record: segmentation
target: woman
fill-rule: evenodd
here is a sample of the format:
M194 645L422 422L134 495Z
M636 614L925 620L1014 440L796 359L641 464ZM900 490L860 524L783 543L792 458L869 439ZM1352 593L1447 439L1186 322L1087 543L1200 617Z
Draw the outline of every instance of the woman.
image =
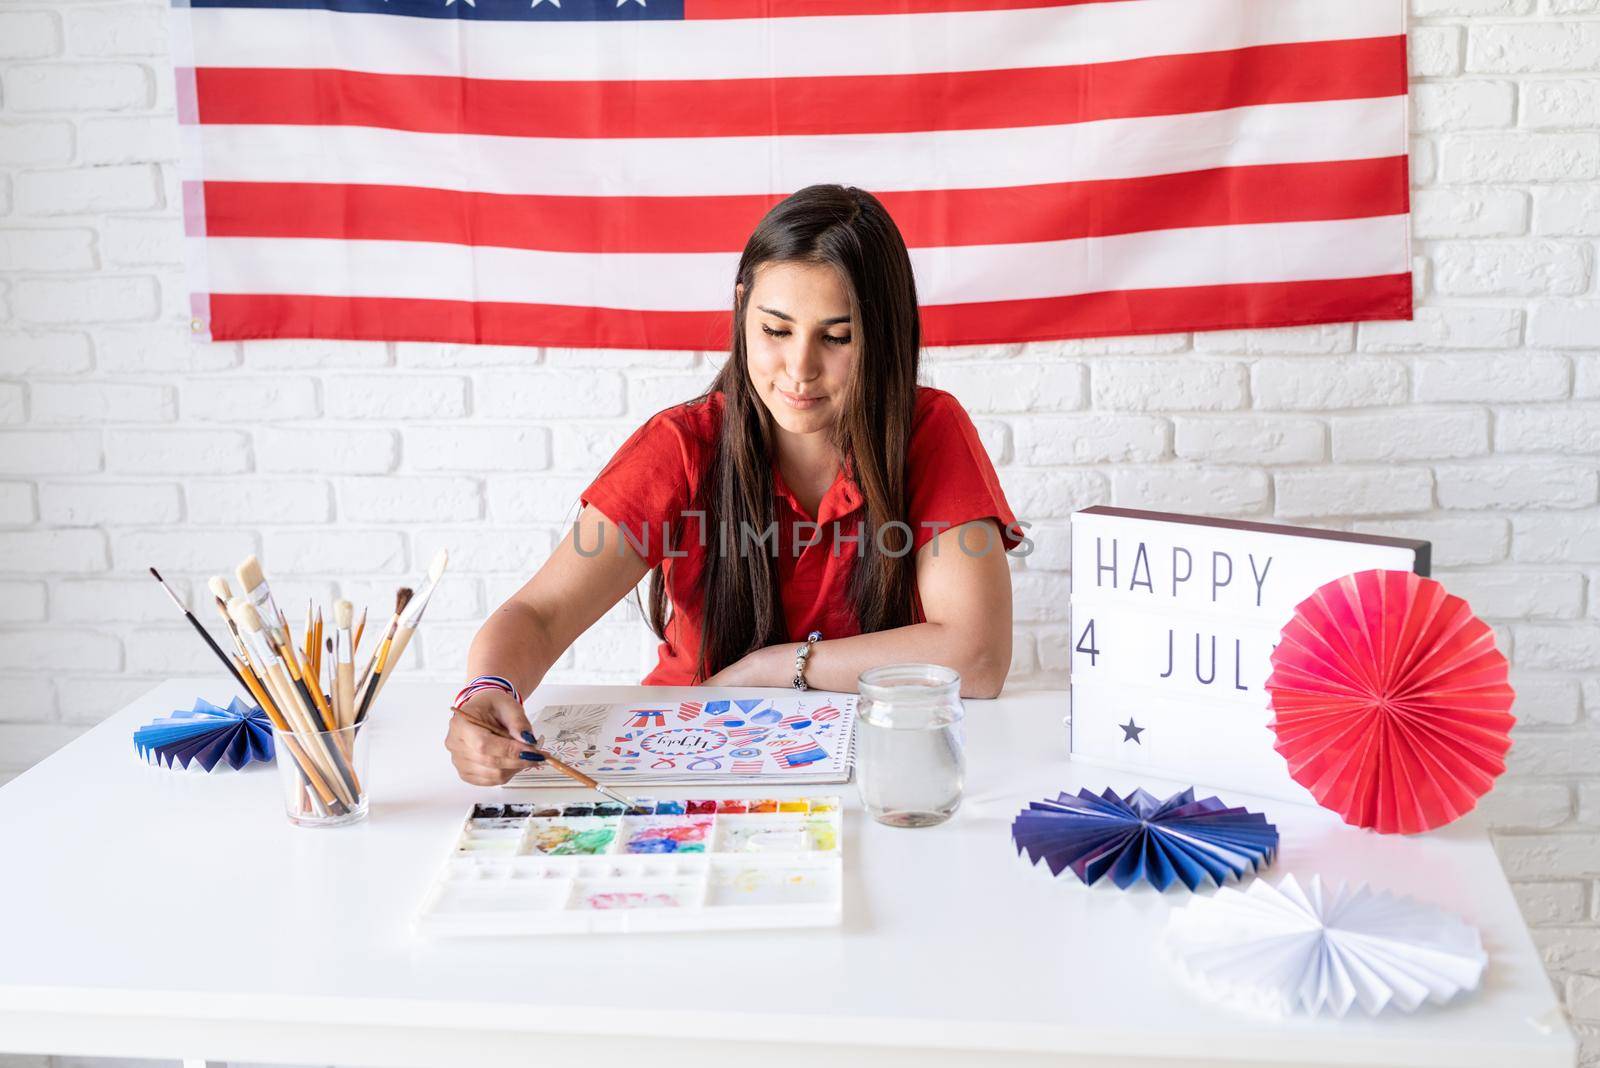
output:
M731 355L705 395L654 415L628 439L582 495L574 527L534 577L482 626L468 653L471 681L458 697L446 743L461 778L479 785L500 785L535 758L522 702L572 642L651 572L649 622L662 643L646 685L790 686L853 692L859 673L878 664L931 660L957 669L965 696L992 697L1000 691L1010 664L1012 626L1008 551L1024 540L968 415L950 394L917 385L920 335L914 280L905 241L879 201L860 189L822 184L801 190L773 207L748 240L736 274Z

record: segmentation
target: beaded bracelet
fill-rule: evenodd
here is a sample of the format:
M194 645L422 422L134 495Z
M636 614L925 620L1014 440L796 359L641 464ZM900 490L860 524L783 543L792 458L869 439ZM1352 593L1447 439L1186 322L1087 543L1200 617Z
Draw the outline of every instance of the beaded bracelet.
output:
M459 710L464 703L479 692L491 689L498 690L508 693L521 705L522 699L514 684L504 677L489 675L479 675L460 690L451 704L452 710Z
M794 689L803 691L808 690L809 686L804 676L805 669L810 655L814 646L822 637L821 632L817 630L810 631L805 640L797 647L795 655L795 671L792 683Z

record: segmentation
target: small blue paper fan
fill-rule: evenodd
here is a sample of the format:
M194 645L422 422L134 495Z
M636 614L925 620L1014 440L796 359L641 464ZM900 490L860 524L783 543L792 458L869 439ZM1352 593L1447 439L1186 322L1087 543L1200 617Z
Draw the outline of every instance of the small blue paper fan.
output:
M275 755L269 719L261 709L234 698L225 709L198 698L192 710L180 710L136 729L133 739L140 756L153 763L188 768L191 761L199 763L208 773L224 758L235 771L252 761L271 762Z
M1217 885L1270 864L1276 855L1280 835L1262 814L1228 806L1214 796L1197 801L1192 787L1161 801L1141 788L1122 798L1109 788L1099 797L1085 788L1075 796L1062 792L1056 800L1035 801L1013 821L1012 832L1019 854L1026 852L1035 865L1042 859L1056 876L1069 867L1087 885L1107 874L1123 890L1142 878L1163 891L1176 879L1192 890L1207 882Z

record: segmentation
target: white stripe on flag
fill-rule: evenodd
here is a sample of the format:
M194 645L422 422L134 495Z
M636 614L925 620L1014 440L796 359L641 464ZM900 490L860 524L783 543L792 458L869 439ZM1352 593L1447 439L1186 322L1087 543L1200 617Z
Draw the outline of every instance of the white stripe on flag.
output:
M204 160L204 178L213 181L302 182L403 185L491 193L590 196L681 196L788 193L815 182L844 182L876 191L975 188L1137 177L1218 167L1379 158L1406 152L1406 96L1270 105L1169 116L1118 119L1052 126L857 135L657 139L564 139L421 133L356 127L222 125L201 127L201 152L185 156L184 179L203 177L193 169Z
M428 243L317 239L199 238L205 242L213 292L414 298L662 310L727 310L738 254L581 254ZM1409 269L1406 253L1407 216L1179 229L1056 242L911 249L920 302L936 304L1046 297L1115 290L1363 277L1401 273Z
M340 69L366 72L505 79L580 80L698 79L890 74L1003 69L1096 63L1154 56L1227 50L1256 45L1400 35L1405 26L1402 0L1134 0L1047 8L947 13L668 21L539 21L443 20L298 9L191 8L195 63L200 66Z

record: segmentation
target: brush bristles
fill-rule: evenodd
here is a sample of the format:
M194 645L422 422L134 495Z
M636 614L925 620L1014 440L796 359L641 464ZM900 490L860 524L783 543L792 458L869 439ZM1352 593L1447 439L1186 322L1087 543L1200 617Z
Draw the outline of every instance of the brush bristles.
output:
M228 610L230 615L241 629L248 633L257 633L263 629L262 621L259 613L253 604L241 597L236 597L228 602Z
M400 615L405 609L414 595L414 590L409 587L402 587L398 589L396 597L395 614Z
M334 612L336 627L340 629L350 629L353 619L353 605L347 600L335 601Z
M264 579L264 573L258 557L252 554L239 564L236 570L236 576L242 587L242 592L247 595L263 583Z
M220 600L225 604L232 599L232 593L226 578L217 574L209 579L208 586L214 597Z

